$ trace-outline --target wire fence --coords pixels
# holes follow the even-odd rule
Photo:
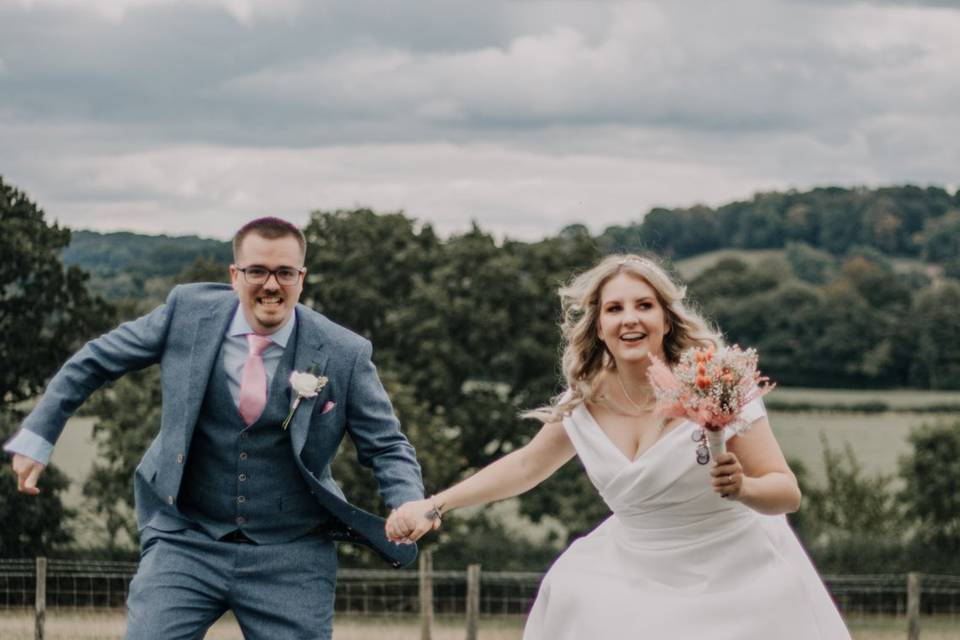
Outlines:
[[[138,566],[131,562],[75,561],[50,559],[46,561],[45,604],[47,610],[115,610],[124,608],[130,581]],[[337,613],[378,616],[417,616],[422,610],[420,604],[424,574],[415,570],[370,570],[342,569],[338,574],[335,605]],[[875,575],[823,575],[825,584],[845,616],[881,614],[899,616],[908,615],[910,597],[907,574],[879,574]],[[479,616],[521,616],[527,613],[534,599],[543,574],[538,572],[479,572]],[[37,562],[33,560],[0,560],[0,610],[34,608],[37,596]],[[920,614],[960,617],[960,576],[918,574]],[[426,574],[431,586],[433,612],[438,616],[464,614],[468,607],[469,593],[468,571],[436,571]]]
[[[418,614],[420,610],[421,574],[416,571],[388,571],[342,570],[338,574],[335,605],[337,612],[364,615]],[[480,615],[523,615],[527,613],[535,597],[543,574],[536,572],[480,572],[479,611]],[[463,615],[468,607],[468,571],[434,571],[430,573],[433,594],[433,612],[437,615]]]
[[[909,598],[908,574],[864,574],[860,575],[824,575],[823,580],[844,616],[856,615],[889,614],[900,616],[907,615],[909,608]],[[919,613],[926,615],[934,614],[960,617],[960,576],[925,574],[916,574],[918,578]]]

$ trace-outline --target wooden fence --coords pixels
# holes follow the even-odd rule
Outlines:
[[[363,616],[398,616],[409,620],[419,617],[422,640],[432,640],[434,623],[437,617],[463,620],[466,640],[476,640],[480,616],[524,616],[536,594],[542,574],[537,572],[482,572],[480,565],[470,565],[466,571],[434,571],[432,552],[420,554],[419,570],[340,570],[337,583],[336,608],[338,613]],[[44,639],[44,623],[48,610],[114,610],[123,609],[129,584],[136,570],[136,563],[51,560],[37,558],[33,560],[0,560],[0,609],[33,609],[35,613],[35,639]],[[919,640],[921,616],[930,614],[960,616],[960,577],[910,573],[878,575],[825,575],[824,580],[838,606],[846,616],[883,614],[903,617],[905,636],[910,640]]]

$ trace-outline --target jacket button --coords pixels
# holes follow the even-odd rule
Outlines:
[[[169,505],[173,505],[174,501],[174,497],[172,496],[168,496],[167,498],[167,502]]]
[[[183,464],[184,460],[184,456],[182,453],[177,455],[177,463],[179,464]]]
[[[248,457],[246,452],[241,452],[239,455],[240,460],[246,460],[247,458]]]
[[[241,473],[240,475],[239,473],[238,480],[242,482],[246,480],[247,478],[246,474]]]
[[[237,502],[240,503],[244,503],[246,500],[245,496],[241,496],[243,495],[237,497]]]

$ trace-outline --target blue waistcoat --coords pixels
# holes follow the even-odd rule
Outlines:
[[[291,541],[309,532],[328,519],[330,515],[319,505],[295,464],[288,432],[280,427],[290,408],[291,395],[288,381],[296,349],[294,334],[289,342],[274,375],[263,414],[252,424],[246,427],[229,391],[223,360],[222,346],[209,380],[186,461],[178,502],[180,513],[216,539],[238,528],[257,543],[272,544]]]

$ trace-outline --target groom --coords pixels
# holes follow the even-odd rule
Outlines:
[[[5,449],[12,454],[20,491],[36,495],[38,479],[68,418],[95,389],[129,371],[160,363],[163,398],[161,429],[140,462],[134,478],[137,517],[141,535],[141,561],[128,596],[127,639],[166,640],[197,638],[227,610],[232,610],[247,639],[331,638],[336,560],[334,541],[346,540],[368,545],[396,567],[412,562],[417,550],[385,540],[382,520],[349,504],[331,475],[330,463],[347,431],[356,446],[359,461],[372,469],[386,504],[392,508],[423,496],[421,474],[412,446],[403,435],[371,360],[371,343],[298,303],[304,280],[305,237],[296,226],[276,218],[260,218],[242,227],[233,238],[235,264],[230,266],[232,287],[212,283],[174,287],[164,305],[86,344],[52,378],[43,397]],[[291,372],[301,372],[295,389],[291,387]]]

